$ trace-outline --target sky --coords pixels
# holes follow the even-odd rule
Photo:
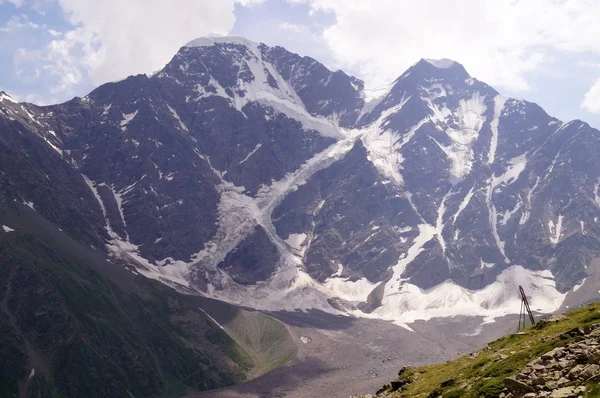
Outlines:
[[[62,102],[76,96],[83,96],[103,83],[123,79],[129,75],[156,71],[166,64],[183,45],[194,38],[211,35],[239,35],[269,45],[280,45],[296,53],[313,57],[331,69],[341,69],[364,80],[371,88],[385,87],[421,58],[449,58],[461,63],[472,76],[493,86],[502,94],[538,103],[550,114],[564,120],[581,119],[600,129],[600,23],[600,0],[224,0],[0,0],[0,88],[19,100],[43,104]]]

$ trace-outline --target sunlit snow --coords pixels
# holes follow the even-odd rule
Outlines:
[[[19,103],[7,94],[3,92],[0,92],[0,102],[5,101],[5,100],[14,103]]]
[[[480,290],[469,290],[461,287],[449,280],[428,290],[423,290],[409,283],[402,284],[395,294],[384,296],[383,305],[375,310],[370,316],[382,319],[386,319],[401,324],[411,323],[417,320],[426,320],[436,317],[445,317],[457,315],[477,315],[486,317],[488,322],[497,317],[517,313],[520,302],[518,286],[522,285],[530,298],[530,303],[532,310],[545,313],[552,312],[558,309],[562,303],[566,295],[557,291],[553,276],[550,271],[533,271],[525,269],[521,266],[515,265],[504,270],[497,278],[495,282]]]
[[[134,119],[138,112],[138,110],[135,111],[135,112],[128,114],[122,114],[123,119],[122,120],[120,123],[121,129],[123,132],[125,131],[127,127],[126,126]]]
[[[242,45],[248,49],[251,55],[245,55],[243,59],[236,61],[240,68],[243,64],[251,73],[253,77],[251,81],[238,80],[237,85],[231,92],[232,96],[212,78],[210,83],[217,91],[216,95],[228,99],[233,107],[242,113],[242,108],[248,103],[254,101],[270,107],[283,114],[298,121],[308,130],[315,130],[326,136],[341,138],[341,134],[335,114],[328,118],[310,114],[306,109],[303,102],[293,88],[290,82],[283,78],[274,66],[263,60],[258,44],[244,38],[231,36],[223,37],[217,37],[200,38],[189,42],[185,47],[198,47],[211,46],[218,43],[225,43]],[[206,92],[200,85],[197,89],[200,98],[206,96],[212,96],[216,94]],[[274,86],[269,83],[269,76],[277,82]],[[244,95],[239,95],[240,91]]]
[[[450,67],[455,64],[455,61],[449,59],[443,58],[441,59],[425,59],[425,62],[426,61],[437,68],[442,69],[446,69]]]

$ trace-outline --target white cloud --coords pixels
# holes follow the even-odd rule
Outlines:
[[[68,19],[73,25],[78,26],[82,37],[75,39],[81,47],[83,57],[82,64],[88,68],[93,84],[99,84],[137,73],[150,72],[163,66],[177,51],[186,42],[196,37],[212,33],[225,34],[231,29],[235,21],[233,0],[211,2],[192,0],[180,0],[176,2],[169,2],[162,0],[131,0],[127,1],[115,0],[98,1],[76,0],[58,0]]]
[[[13,5],[18,8],[22,7],[24,5],[25,1],[26,0],[0,0],[0,4],[8,3]]]
[[[280,29],[288,32],[295,33],[300,33],[308,31],[307,27],[301,25],[285,22],[283,22],[278,25],[279,30]]]
[[[306,2],[315,10],[335,13],[336,22],[324,30],[323,36],[338,66],[359,74],[374,85],[384,84],[394,79],[420,58],[452,58],[463,64],[471,74],[484,81],[511,90],[529,90],[527,74],[547,66],[557,52],[600,54],[600,23],[600,2],[589,0],[420,0],[384,0],[368,1],[326,0],[287,0],[295,3]]]
[[[237,0],[236,2],[243,6],[249,7],[257,4],[262,4],[267,0]]]
[[[151,72],[164,66],[183,44],[197,37],[212,34],[227,34],[235,24],[234,5],[250,6],[264,2],[264,0],[223,0],[215,1],[177,0],[170,2],[162,0],[111,0],[99,1],[77,0],[57,0],[68,22],[73,25],[73,29],[65,32],[49,31],[52,40],[45,47],[42,53],[35,57],[15,54],[15,63],[24,68],[27,62],[31,64],[38,63],[35,67],[54,77],[55,83],[51,90],[54,94],[71,95],[74,87],[85,81],[98,85],[134,74]]]
[[[28,16],[24,14],[20,15],[14,15],[6,22],[4,26],[0,27],[0,32],[4,32],[7,33],[12,32],[16,30],[24,28],[37,29],[41,26],[29,20]]]
[[[600,113],[600,78],[596,80],[596,81],[587,93],[585,94],[583,102],[581,103],[581,107],[586,110],[593,113]]]

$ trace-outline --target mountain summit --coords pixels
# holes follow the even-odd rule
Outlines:
[[[498,316],[518,310],[518,284],[530,292],[533,310],[554,311],[564,303],[592,297],[600,250],[598,182],[600,178],[600,132],[580,122],[561,123],[530,102],[502,97],[493,88],[469,76],[461,64],[447,60],[421,60],[402,74],[378,99],[367,101],[364,82],[341,71],[331,71],[314,59],[236,37],[200,38],[185,45],[163,69],[150,77],[139,75],[101,86],[84,98],[46,107],[0,100],[0,197],[4,204],[34,211],[84,245],[135,266],[140,273],[186,291],[265,309],[321,309],[331,312],[386,319],[400,323],[459,314]]]

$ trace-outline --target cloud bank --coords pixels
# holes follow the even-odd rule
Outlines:
[[[17,71],[37,70],[54,77],[51,92],[57,94],[70,94],[77,85],[88,79],[94,85],[120,79],[132,74],[149,73],[162,67],[176,53],[180,46],[194,38],[212,34],[228,34],[235,22],[234,7],[236,3],[247,7],[265,0],[179,0],[171,2],[162,0],[112,0],[98,1],[76,0],[57,0],[67,20],[74,28],[64,32],[48,31],[51,39],[42,50],[19,49],[14,57]]]
[[[177,51],[181,45],[196,37],[231,32],[236,21],[235,7],[249,7],[258,3],[275,6],[284,1],[298,11],[294,5],[303,4],[302,10],[311,9],[307,16],[328,13],[334,17],[327,26],[298,24],[293,20],[262,26],[260,37],[279,35],[285,43],[298,43],[298,48],[310,47],[310,54],[327,53],[329,64],[357,75],[374,88],[385,86],[420,58],[450,58],[461,62],[472,75],[497,87],[513,92],[526,91],[532,88],[531,77],[533,73],[552,70],[557,60],[564,63],[570,56],[600,57],[600,1],[592,0],[384,0],[362,1],[334,0],[176,0],[169,2],[162,0],[93,1],[89,0],[52,0],[60,7],[71,28],[61,31],[47,29],[48,38],[43,48],[21,48],[15,52],[14,61],[17,76],[30,80],[40,78],[55,97],[66,98],[84,83],[89,86],[120,79],[132,74],[152,72],[162,67]],[[600,72],[595,70],[589,80],[598,79],[580,101],[582,109],[600,114]],[[2,29],[7,32],[25,28],[43,30],[24,15],[13,17]],[[34,5],[37,0],[0,0],[7,1],[23,10],[27,4]]]
[[[374,85],[382,85],[396,78],[402,71],[421,58],[450,58],[461,62],[471,74],[491,84],[513,91],[526,91],[531,88],[527,75],[551,64],[556,54],[565,55],[590,53],[599,56],[600,52],[600,2],[593,0],[425,0],[421,1],[407,0],[352,1],[342,0],[286,0],[291,3],[306,3],[314,10],[334,13],[337,21],[323,31],[323,37],[339,67],[356,70]],[[588,110],[599,112],[600,92],[598,82],[587,94],[583,106]]]

